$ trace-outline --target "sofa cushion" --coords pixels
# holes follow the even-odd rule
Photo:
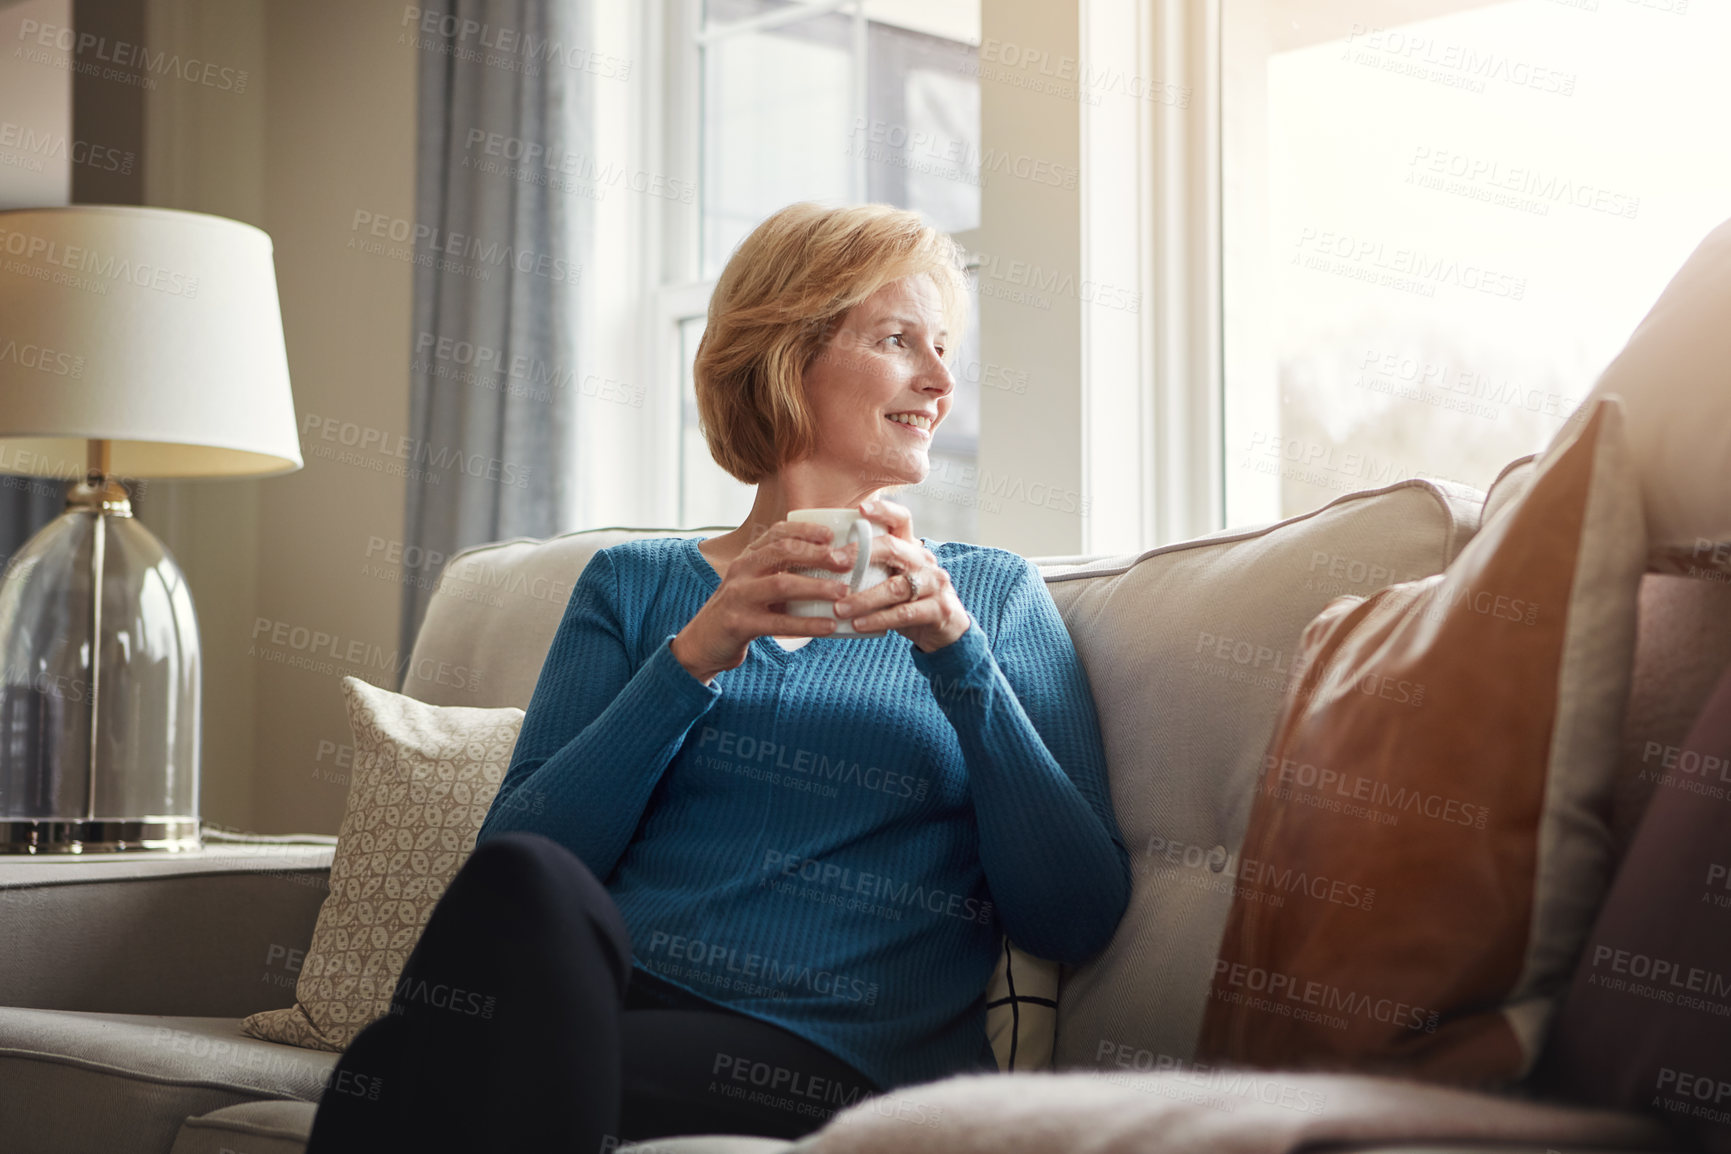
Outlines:
[[[292,964],[308,943],[324,896],[335,838],[307,836],[312,845],[261,839],[222,840],[207,830],[204,850],[180,853],[0,857],[0,1000],[13,1006],[109,1013],[234,1017],[292,1001],[295,976]]]
[[[610,528],[569,532],[545,539],[515,538],[462,550],[447,560],[417,632],[401,693],[435,705],[509,706],[527,709],[542,667],[579,575],[597,550],[642,537],[706,537],[729,531],[731,526],[687,530]],[[451,675],[456,668],[478,672],[478,678]]]
[[[1056,1066],[1114,1065],[1124,1055],[1168,1062],[1192,1057],[1235,882],[1228,870],[1243,837],[1266,749],[1302,631],[1329,600],[1342,593],[1368,594],[1387,584],[1441,572],[1475,531],[1483,494],[1454,486],[1414,480],[1343,497],[1311,513],[1258,529],[1224,533],[1123,558],[1046,568],[1044,574],[1088,673],[1105,743],[1115,812],[1133,860],[1133,895],[1117,935],[1100,956],[1066,973],[1059,997]]]
[[[1234,1064],[1361,1070],[1482,1085],[1511,1083],[1528,1072],[1613,868],[1607,819],[1635,640],[1637,593],[1646,558],[1641,507],[1624,440],[1621,405],[1614,398],[1600,401],[1566,450],[1545,460],[1526,493],[1492,519],[1442,575],[1334,602],[1303,633],[1300,673],[1277,725],[1243,845],[1241,881],[1216,969],[1200,1056]],[[1409,683],[1424,688],[1422,706],[1385,691]]]
[[[285,1100],[247,1102],[188,1117],[182,1124],[169,1154],[304,1154],[317,1108],[317,1103]]]
[[[357,755],[330,876],[330,895],[323,905],[297,981],[295,1005],[251,1014],[242,1025],[254,1037],[332,1051],[344,1050],[366,1025],[392,1009],[394,988],[434,908],[475,845],[480,827],[510,764],[524,712],[517,707],[434,706],[348,676],[341,680]],[[491,1016],[491,998],[480,1013]]]
[[[226,1107],[185,1120],[170,1154],[304,1154],[316,1112],[316,1104],[293,1101],[259,1101]],[[595,1154],[784,1154],[794,1148],[790,1143],[777,1139],[730,1136],[697,1136],[658,1139],[651,1143],[634,1143],[610,1148]]]
[[[316,1101],[338,1056],[265,1042],[242,1035],[237,1018],[107,1014],[0,1007],[0,1118],[5,1122],[0,1146],[42,1154],[83,1154],[98,1150],[169,1150],[186,1117],[257,1099],[288,1098]]]

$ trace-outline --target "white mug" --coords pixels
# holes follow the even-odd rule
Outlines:
[[[846,582],[850,595],[889,579],[889,573],[883,565],[871,563],[871,542],[880,531],[875,524],[851,508],[809,508],[789,511],[786,520],[828,525],[834,533],[830,548],[842,549],[851,541],[859,547],[851,575],[828,569],[803,567],[790,569],[795,574]],[[790,600],[787,604],[788,614],[803,617],[834,618],[833,602],[827,600]],[[861,633],[855,630],[851,621],[844,618],[837,621],[835,629],[827,636],[872,638],[884,636],[887,630]]]

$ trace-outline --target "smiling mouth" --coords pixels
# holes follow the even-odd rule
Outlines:
[[[907,413],[887,414],[885,419],[902,427],[918,431],[929,437],[935,421],[923,414]]]

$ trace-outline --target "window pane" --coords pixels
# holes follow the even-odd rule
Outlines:
[[[1430,18],[1379,29],[1372,20],[1386,9],[1336,0],[1228,0],[1223,59],[1228,524],[1290,516],[1345,493],[1425,474],[1487,487],[1508,460],[1543,447],[1563,424],[1697,241],[1731,211],[1731,152],[1712,146],[1731,98],[1731,75],[1718,62],[1731,36],[1731,4],[1425,0]]]
[[[718,274],[732,250],[760,221],[788,203],[806,199],[839,203],[853,199],[853,165],[844,148],[851,117],[851,18],[833,12],[761,33],[740,33],[711,42],[704,50],[703,235],[705,277]],[[708,0],[706,24],[730,23],[790,5],[759,0]]]
[[[794,201],[887,203],[920,212],[932,225],[952,234],[980,224],[980,109],[977,77],[978,0],[945,0],[916,4],[867,0],[863,59],[855,73],[855,16],[850,8],[755,31],[725,32],[726,26],[791,7],[785,0],[706,0],[705,28],[723,33],[704,44],[702,253],[705,277],[717,276],[738,243],[767,216]],[[977,455],[980,366],[977,306],[953,362],[956,387],[951,413],[933,437],[929,480],[893,494],[913,511],[916,532],[934,539],[969,540],[977,524],[974,465]],[[738,522],[748,511],[753,490],[732,480],[713,463],[698,427],[689,371],[703,317],[681,324],[686,382],[682,435],[682,525]],[[854,75],[866,77],[865,109],[855,109]]]
[[[976,229],[980,222],[980,97],[975,71],[978,46],[872,22],[869,26],[869,116],[851,125],[847,151],[866,163],[868,200],[918,210],[935,226],[949,233]]]

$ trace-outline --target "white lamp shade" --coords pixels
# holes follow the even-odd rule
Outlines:
[[[270,237],[252,226],[208,214],[125,206],[76,206],[0,212],[0,473],[82,477],[90,438],[110,441],[109,472],[123,477],[187,478],[285,473],[303,466],[290,386]]]

